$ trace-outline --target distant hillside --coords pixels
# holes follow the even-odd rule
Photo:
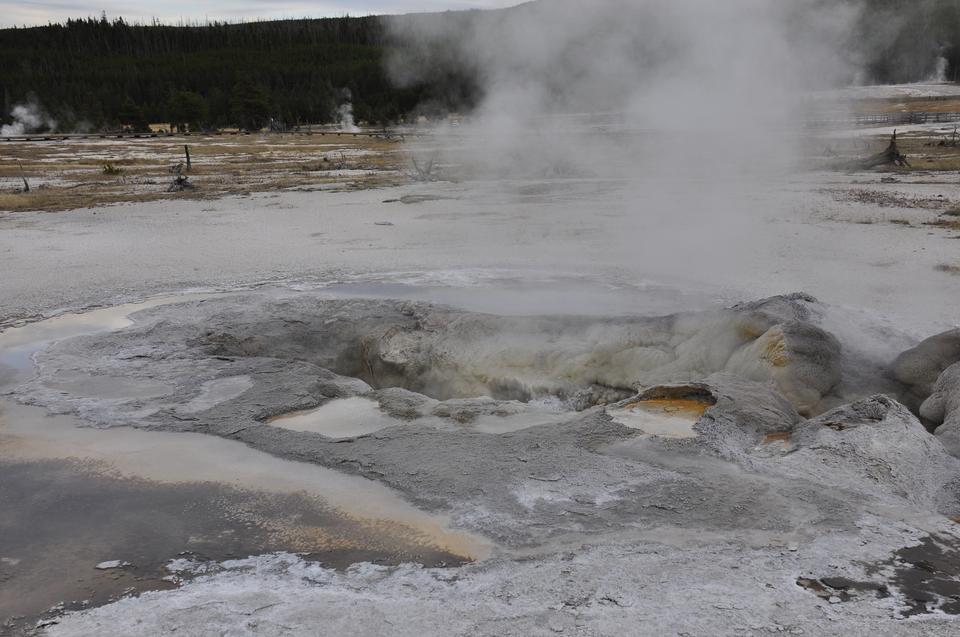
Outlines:
[[[416,69],[401,87],[389,81],[385,63],[394,46],[387,35],[388,20],[439,31],[496,13],[473,11],[385,18],[373,17],[278,21],[198,26],[138,26],[105,19],[74,20],[62,25],[0,30],[0,122],[7,123],[14,106],[27,104],[20,114],[61,130],[113,128],[122,124],[139,128],[150,122],[179,122],[197,127],[262,126],[271,118],[291,124],[337,122],[349,102],[356,120],[385,124],[424,111],[430,114],[470,108],[481,98],[482,69],[465,60],[437,62],[436,51],[405,51],[403,58]],[[942,72],[944,79],[960,81],[960,0],[804,0],[811,6],[859,5],[865,7],[846,47],[863,72],[861,80],[887,83],[923,80]],[[539,0],[522,7],[500,11],[526,11],[544,3],[572,0]]]

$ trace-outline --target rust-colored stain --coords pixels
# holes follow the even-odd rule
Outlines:
[[[694,419],[698,419],[703,416],[706,411],[711,405],[700,400],[692,399],[652,399],[648,400],[636,401],[626,405],[626,409],[642,409],[649,412],[681,417],[689,417]]]
[[[791,432],[779,432],[775,433],[769,434],[763,439],[763,444],[770,444],[778,442],[788,442],[791,440],[792,436]]]
[[[760,337],[765,333],[765,329],[758,329],[758,327],[745,322],[741,322],[736,327],[738,335],[747,340],[755,340]]]

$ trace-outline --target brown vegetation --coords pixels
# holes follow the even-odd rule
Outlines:
[[[179,174],[175,169],[184,159],[184,145],[168,139],[83,140],[27,143],[7,142],[0,146],[0,212],[21,211],[58,211],[116,203],[148,201],[175,198],[212,198],[226,195],[299,188],[356,189],[396,184],[407,180],[402,171],[405,162],[395,142],[378,138],[335,136],[262,135],[229,141],[215,137],[191,139],[191,167],[182,166]],[[171,188],[171,180],[181,174],[192,188]],[[23,179],[29,180],[30,190],[25,192]]]

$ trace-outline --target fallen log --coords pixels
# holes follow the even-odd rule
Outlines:
[[[897,144],[897,134],[894,130],[889,144],[885,150],[859,162],[857,167],[863,169],[869,169],[884,165],[891,164],[900,167],[911,167],[906,156],[901,153]]]

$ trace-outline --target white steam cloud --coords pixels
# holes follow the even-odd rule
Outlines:
[[[466,69],[480,80],[483,99],[473,118],[479,136],[495,147],[528,146],[527,132],[544,129],[545,116],[587,114],[586,121],[605,121],[632,132],[706,133],[708,143],[715,132],[735,131],[739,142],[724,149],[728,162],[732,151],[752,157],[769,132],[781,132],[784,126],[795,125],[801,112],[803,91],[848,81],[853,72],[841,53],[855,11],[847,4],[820,0],[597,0],[588,4],[570,0],[542,0],[501,12],[402,17],[392,21],[394,35],[405,44],[390,62],[390,73],[403,86],[451,68]],[[565,117],[557,126],[569,130],[571,120]],[[727,142],[723,135],[714,144]]]
[[[0,126],[0,136],[17,136],[39,131],[55,130],[58,124],[56,120],[49,116],[39,103],[33,99],[27,102],[15,105],[11,110],[12,124]]]
[[[937,58],[933,75],[930,79],[931,81],[939,83],[945,83],[949,79],[947,78],[949,67],[949,60],[942,55]]]
[[[858,10],[849,3],[826,0],[599,0],[542,0],[499,12],[397,17],[391,23],[393,34],[403,45],[388,66],[397,83],[407,85],[463,67],[479,80],[482,100],[465,125],[456,130],[468,138],[446,161],[463,166],[474,176],[519,179],[583,178],[609,180],[627,221],[609,241],[624,251],[623,259],[650,261],[651,270],[668,262],[672,271],[694,275],[699,267],[722,267],[747,249],[758,221],[771,210],[761,194],[766,183],[796,166],[809,91],[849,82],[855,73],[844,47]]]
[[[338,121],[341,130],[345,132],[360,132],[360,128],[356,124],[354,119],[353,106],[351,102],[347,102],[339,106],[338,111]]]
[[[360,132],[360,128],[356,125],[354,115],[352,100],[352,92],[347,88],[340,90],[340,104],[337,109],[337,119],[340,129],[345,132]]]

